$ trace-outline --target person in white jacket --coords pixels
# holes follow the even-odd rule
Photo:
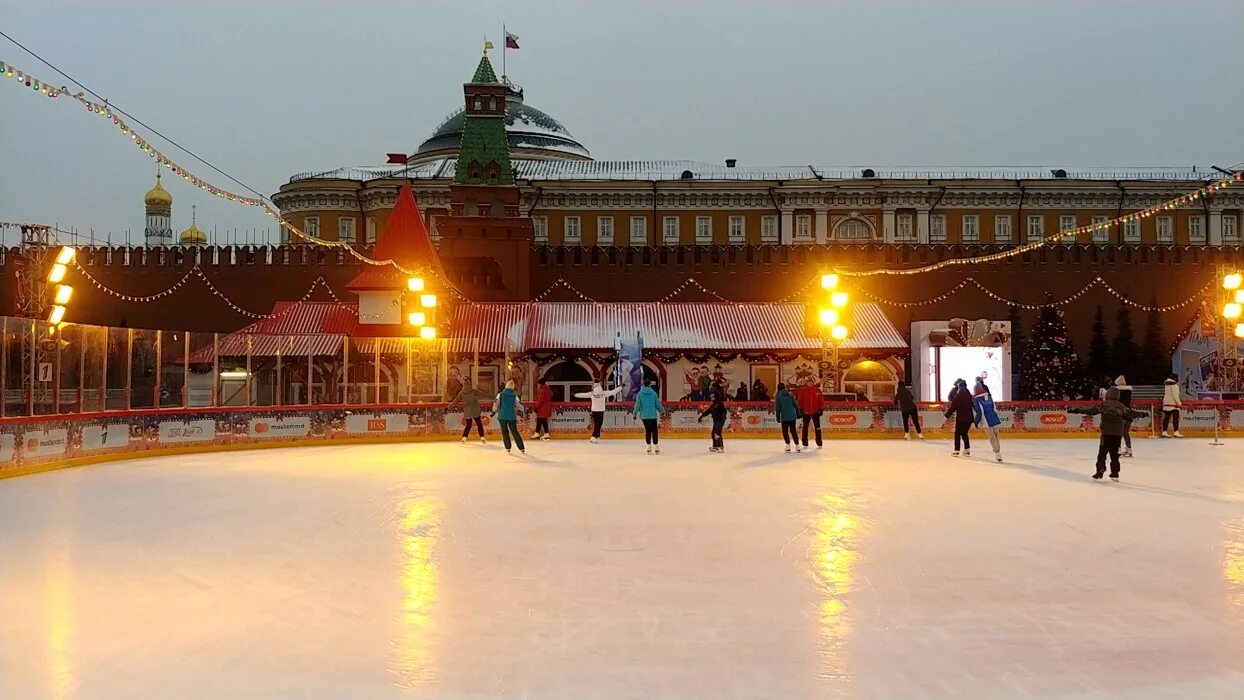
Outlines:
[[[590,409],[593,429],[590,441],[598,444],[607,400],[621,392],[622,386],[606,392],[600,383],[594,383],[591,391],[574,394],[575,398],[586,398],[591,400]]]
[[[1165,390],[1162,407],[1163,408],[1162,437],[1169,437],[1182,438],[1183,436],[1179,429],[1182,404],[1177,377],[1173,375],[1165,379]],[[1173,421],[1173,433],[1168,429]]]

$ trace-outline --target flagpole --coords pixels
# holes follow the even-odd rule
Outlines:
[[[508,36],[505,28],[505,24],[503,23],[503,68],[502,81],[504,85],[506,82],[506,55],[508,46],[508,42],[506,38]]]

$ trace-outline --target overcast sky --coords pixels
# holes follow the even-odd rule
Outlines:
[[[191,1],[62,3],[0,0],[0,28],[87,86],[266,195],[296,172],[383,162],[386,151],[412,151],[462,99],[461,84],[472,74],[485,33],[499,45],[502,20],[520,38],[521,50],[509,54],[508,73],[526,89],[527,101],[556,117],[599,159],[739,159],[740,164],[1156,166],[1244,162],[1243,89],[1244,0],[1132,1],[1117,0],[843,1],[464,2],[241,2]],[[0,81],[0,220],[50,222],[140,240],[143,223],[142,195],[153,181],[154,163],[102,118]],[[253,209],[215,199],[173,179],[175,233],[187,227],[195,203],[204,229],[276,227]],[[0,58],[56,84],[66,81],[1,37]],[[222,186],[234,186],[190,157],[168,147],[175,159]]]

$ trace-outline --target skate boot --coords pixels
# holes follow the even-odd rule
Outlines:
[[[464,437],[461,438],[461,442],[465,444],[468,440],[468,438],[464,436]]]
[[[1129,458],[1133,457],[1132,449],[1128,448],[1122,452],[1121,456]]]
[[[506,448],[507,455],[511,453],[511,448]]]
[[[653,453],[653,447],[649,444],[646,449],[648,455]]]
[[[1104,471],[1097,471],[1093,474],[1092,478],[1096,480],[1100,480],[1102,479],[1104,475]]]
[[[966,449],[963,452],[963,456],[966,457],[970,457],[970,450]]]
[[[483,444],[487,444],[487,442],[486,438],[481,436],[479,439],[480,443]]]
[[[658,447],[654,447],[654,453],[658,455],[660,454],[660,450],[659,445]]]
[[[531,439],[533,440],[540,439],[541,435],[537,432],[538,433],[533,433],[530,438]]]
[[[1120,476],[1116,474],[1112,474],[1110,477],[1111,481],[1112,481],[1118,484]]]
[[[904,440],[906,441],[910,441],[911,439],[910,433],[906,432],[904,434]]]
[[[798,445],[797,444],[795,450],[797,453],[801,453],[802,451],[802,447]]]
[[[1169,438],[1173,436],[1169,430],[1167,431],[1163,431],[1158,435],[1162,438]]]
[[[785,446],[785,451],[786,453],[790,453],[791,451],[791,447],[788,445]]]
[[[546,441],[550,440],[550,436],[546,434],[541,437],[541,440]]]
[[[1000,453],[995,453],[995,460],[1000,463],[1004,461]]]
[[[960,457],[960,453],[957,449],[956,451],[953,451],[951,455],[953,457]]]
[[[519,451],[520,454],[525,455],[525,448],[520,448]]]
[[[1183,438],[1184,436],[1180,431],[1177,430],[1173,432],[1173,437],[1178,438]]]
[[[823,449],[823,445],[822,444],[818,444],[817,447],[818,450]]]
[[[919,440],[924,440],[925,438],[922,433],[917,433],[917,436]]]

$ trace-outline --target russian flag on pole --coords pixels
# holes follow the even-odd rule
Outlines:
[[[507,31],[505,33],[505,47],[508,49],[519,49],[518,36]]]

